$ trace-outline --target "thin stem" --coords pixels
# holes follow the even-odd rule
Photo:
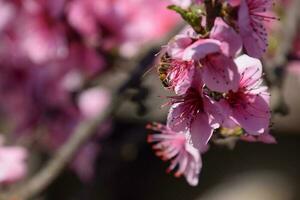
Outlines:
[[[222,7],[222,3],[221,3],[217,0],[204,0],[204,3],[206,11],[206,31],[208,32],[213,28],[216,17],[220,16],[221,14]]]

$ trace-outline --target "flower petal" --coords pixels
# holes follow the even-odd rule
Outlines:
[[[174,88],[174,90],[177,95],[181,95],[185,93],[191,87],[193,80],[193,79],[195,72],[195,67],[193,66],[185,70],[182,74],[180,78],[180,82],[178,82]],[[170,75],[170,79],[172,76],[173,75]]]
[[[238,67],[238,71],[241,76],[240,79],[240,86],[250,88],[258,86],[260,83],[262,75],[262,65],[260,61],[258,59],[250,57],[247,55],[243,55],[234,60],[236,61],[235,62]]]
[[[179,132],[183,131],[185,132],[188,127],[188,125],[189,121],[185,120],[182,119],[181,114],[183,113],[184,105],[179,103],[173,104],[169,111],[167,119],[167,126],[171,128],[173,130]]]
[[[198,60],[202,59],[208,55],[208,54],[217,53],[221,51],[221,42],[217,40],[211,39],[199,39],[199,40],[195,42],[184,50],[183,55],[183,60],[189,61],[192,60]]]
[[[240,34],[242,38],[243,43],[248,55],[252,56],[250,57],[260,58],[266,50],[268,44],[267,43],[267,32],[263,25],[263,22],[259,22],[260,18],[256,18],[252,19],[249,12],[249,8],[246,0],[241,0],[241,2],[238,15],[238,21],[240,32]],[[261,2],[263,3],[257,2],[255,6],[256,7],[251,8],[253,12],[253,10],[259,11],[260,8],[265,8],[263,7],[268,1]]]
[[[210,126],[208,116],[206,113],[200,112],[194,120],[191,125],[191,139],[194,146],[201,151],[206,148],[206,146],[208,143],[213,133],[213,128]]]
[[[232,28],[228,25],[220,18],[218,18],[220,17],[216,18],[215,23],[210,35],[210,38],[218,40],[221,42],[222,42],[221,47],[222,51],[226,56],[233,57],[241,50],[242,46],[242,42],[240,36],[235,32],[233,28]]]
[[[203,63],[204,65],[202,69],[202,78],[204,82],[207,86],[210,89],[217,92],[227,92],[230,90],[236,91],[238,89],[239,85],[239,81],[240,77],[237,70],[237,67],[232,59],[229,58],[224,55],[218,54],[220,55],[215,55],[211,56]]]
[[[245,129],[247,133],[255,135],[258,135],[263,133],[268,129],[270,118],[269,104],[265,100],[262,96],[258,95],[253,95],[253,99],[242,106],[240,106],[237,108],[233,109],[233,114],[232,114],[235,119],[241,126],[241,127]]]
[[[186,35],[181,34],[176,36],[168,43],[168,44],[166,48],[168,55],[175,59],[181,59],[183,55],[185,49],[192,43],[192,39]]]
[[[257,140],[264,143],[269,144],[276,144],[277,142],[275,138],[270,134],[269,133],[265,133],[263,134],[258,136]]]
[[[202,166],[202,161],[201,156],[198,150],[191,145],[187,144],[189,145],[186,145],[186,150],[189,154],[189,164],[186,169],[184,173],[185,176],[188,183],[192,186],[196,186],[198,183],[199,176]]]

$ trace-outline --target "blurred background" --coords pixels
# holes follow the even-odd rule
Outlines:
[[[162,87],[155,68],[156,56],[162,45],[183,28],[183,22],[178,15],[165,8],[172,2],[165,0],[0,0],[0,194],[22,186],[51,160],[75,133],[87,127],[92,127],[89,135],[71,157],[65,160],[67,163],[39,193],[31,199],[50,200],[75,200],[79,199],[96,200],[134,200],[149,199],[204,200],[300,200],[300,126],[300,38],[298,33],[300,18],[297,0],[276,0],[272,11],[281,18],[267,24],[270,34],[270,43],[268,51],[263,61],[266,65],[266,76],[276,80],[276,84],[269,84],[272,94],[272,133],[277,139],[277,144],[248,143],[232,141],[226,142],[222,145],[211,145],[210,149],[203,157],[203,167],[197,188],[189,186],[182,177],[178,179],[165,172],[168,165],[156,157],[146,139],[148,132],[145,128],[146,124],[153,121],[165,122],[168,108],[159,106],[166,102],[167,91]],[[276,63],[279,54],[284,58],[284,62]],[[287,46],[285,53],[281,54],[282,46]],[[295,24],[287,25],[292,19],[296,20]],[[287,39],[286,32],[291,33]]]

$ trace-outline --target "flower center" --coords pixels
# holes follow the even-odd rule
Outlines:
[[[243,106],[243,104],[246,104],[242,102],[246,102],[248,101],[244,101],[246,97],[247,96],[242,88],[240,88],[237,92],[229,91],[226,95],[225,97],[227,101],[231,107]]]
[[[167,71],[168,76],[167,77],[169,81],[169,85],[172,87],[173,87],[178,84],[178,83],[183,81],[183,79],[188,72],[191,68],[193,64],[192,65],[192,61],[187,62],[187,61],[172,60],[170,63],[170,66]]]

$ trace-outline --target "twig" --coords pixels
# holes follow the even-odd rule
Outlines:
[[[0,194],[0,200],[24,200],[29,199],[37,195],[43,191],[53,181],[68,164],[83,144],[87,142],[96,132],[97,127],[105,121],[109,117],[113,115],[118,108],[120,104],[124,101],[126,89],[131,88],[140,84],[140,80],[144,71],[154,60],[149,58],[153,57],[156,52],[160,47],[160,45],[166,43],[170,37],[179,31],[182,27],[182,25],[179,25],[168,35],[161,40],[151,46],[145,50],[140,59],[138,63],[133,69],[129,78],[129,79],[122,83],[116,88],[114,88],[114,93],[112,97],[112,101],[105,111],[101,113],[98,117],[92,120],[85,121],[79,124],[77,128],[66,143],[56,152],[50,161],[46,164],[44,168],[27,181],[26,181],[18,188],[12,190],[5,194]],[[133,67],[128,67],[131,69]]]
[[[49,161],[43,169],[30,179],[22,185],[22,187],[17,189],[16,191],[12,191],[8,194],[4,195],[0,197],[1,200],[8,199],[28,199],[34,196],[44,190],[59,174],[69,162],[77,152],[80,147],[94,134],[96,129],[107,117],[112,115],[115,107],[119,102],[119,98],[113,98],[114,100],[107,108],[107,109],[96,118],[92,120],[86,121],[80,124],[71,137],[56,153],[53,158]]]

